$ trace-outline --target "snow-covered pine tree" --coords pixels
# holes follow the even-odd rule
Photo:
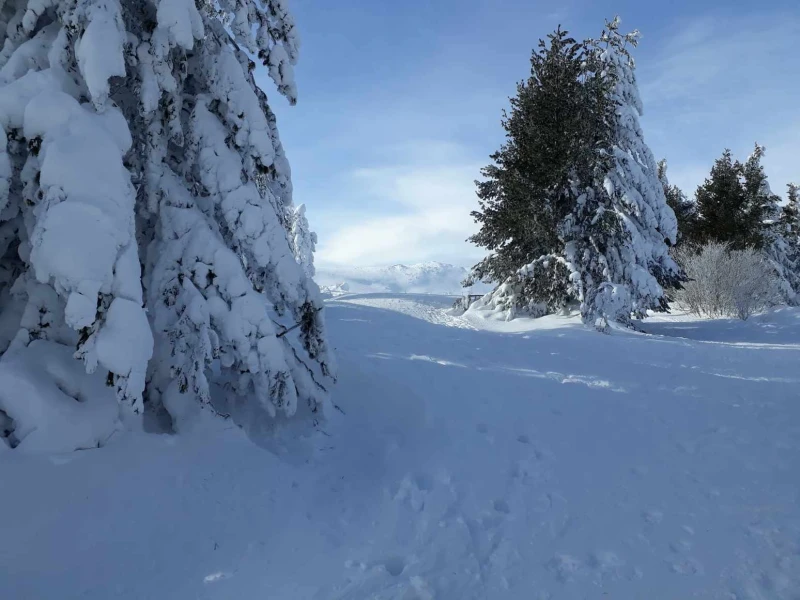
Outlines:
[[[505,114],[502,122],[507,139],[498,152],[491,156],[493,163],[482,170],[484,180],[476,184],[481,209],[472,213],[481,230],[468,240],[490,250],[490,254],[473,268],[464,285],[469,286],[477,281],[496,282],[499,286],[480,302],[483,307],[506,311],[508,319],[519,313],[537,316],[563,308],[576,297],[564,255],[564,241],[559,228],[565,217],[574,211],[577,198],[576,180],[590,171],[595,152],[594,143],[587,123],[606,97],[597,90],[602,84],[597,74],[587,70],[586,63],[592,57],[587,44],[576,41],[559,28],[532,52],[530,77],[517,85],[517,95],[511,99],[511,111]]]
[[[741,184],[743,189],[748,229],[750,229],[751,245],[757,248],[766,246],[770,241],[770,232],[773,224],[780,219],[780,198],[771,191],[762,163],[766,150],[764,146],[755,143],[753,152],[741,166]]]
[[[758,187],[761,183],[755,183],[755,189],[748,190],[744,184],[745,176],[745,165],[733,159],[731,151],[727,149],[715,162],[708,177],[695,193],[697,216],[695,231],[697,243],[701,245],[713,241],[729,244],[732,249],[742,249],[750,247],[760,249],[764,243],[764,221],[767,216],[760,200]],[[751,176],[752,179],[759,173],[756,167]]]
[[[780,205],[780,198],[771,191],[767,176],[761,163],[766,151],[765,147],[756,143],[754,150],[742,167],[742,185],[750,213],[754,219],[760,218],[760,230],[753,226],[756,232],[752,237],[760,242],[763,250],[776,272],[781,300],[788,304],[797,304],[800,288],[800,274],[792,246],[783,225],[783,212]]]
[[[787,188],[786,202],[781,209],[778,230],[786,243],[786,254],[789,261],[794,264],[794,274],[796,278],[792,283],[795,294],[795,303],[800,302],[800,186],[794,183],[788,183]]]
[[[796,259],[800,258],[800,185],[790,182],[787,186],[786,204],[782,207],[780,216],[781,232],[787,240],[792,250],[792,256]]]
[[[751,248],[763,252],[775,269],[780,288],[778,292],[784,302],[792,304],[797,302],[800,289],[800,277],[798,259],[791,235],[793,217],[791,208],[780,209],[780,197],[772,193],[761,162],[766,148],[755,143],[754,151],[744,163],[734,161],[730,151],[726,150],[713,166],[710,177],[699,187],[696,194],[698,211],[696,231],[696,240],[701,244],[716,242],[727,244],[733,249]]]
[[[695,204],[687,198],[683,191],[678,186],[670,184],[667,175],[667,163],[666,159],[662,159],[657,164],[659,179],[662,185],[668,206],[672,209],[676,217],[678,227],[677,240],[676,245],[690,243],[693,239],[696,216]]]
[[[800,233],[800,185],[793,183],[787,183],[787,189],[786,204],[783,206],[781,220],[787,227],[787,231],[792,231],[797,234]]]
[[[165,408],[177,429],[188,414],[210,399],[212,362],[218,362],[219,397],[251,399],[270,415],[318,410],[333,376],[318,290],[295,260],[287,233],[291,195],[290,172],[265,95],[254,83],[255,57],[263,63],[278,89],[292,104],[297,100],[292,67],[297,58],[298,40],[285,0],[197,2],[185,0],[7,0],[0,11],[0,229],[0,322],[16,321],[17,332],[6,353],[18,352],[36,338],[74,346],[87,371],[102,369],[128,413],[141,414],[145,400],[155,410]]]
[[[315,276],[314,257],[314,253],[316,249],[317,237],[316,233],[310,231],[310,227],[306,215],[306,208],[304,204],[301,204],[295,208],[290,216],[291,223],[290,240],[296,261],[302,268],[307,278],[311,279]]]
[[[606,29],[595,44],[601,64],[611,75],[610,93],[614,110],[609,161],[600,162],[595,185],[585,204],[584,222],[576,219],[573,226],[578,228],[574,246],[567,257],[581,273],[584,300],[583,317],[603,328],[608,321],[627,323],[631,315],[638,318],[646,316],[648,310],[667,310],[666,288],[679,288],[684,276],[669,254],[669,246],[676,243],[677,223],[674,213],[667,203],[656,162],[645,140],[638,120],[643,111],[635,74],[635,64],[629,49],[637,46],[639,33],[620,34],[618,17],[606,24]],[[592,241],[587,245],[582,239],[587,233]],[[590,246],[598,258],[585,251]],[[605,194],[598,192],[600,184]]]
[[[584,320],[604,330],[609,321],[629,324],[631,316],[644,317],[648,310],[666,310],[665,286],[677,288],[684,277],[668,253],[668,244],[674,244],[678,226],[673,212],[667,204],[654,158],[644,142],[638,119],[642,111],[629,46],[635,46],[638,34],[621,35],[618,19],[613,20],[597,41],[556,45],[558,31],[547,52],[544,43],[532,59],[532,77],[512,101],[512,115],[504,122],[508,141],[493,158],[495,164],[482,171],[487,180],[478,184],[482,211],[473,214],[482,227],[470,240],[494,252],[475,267],[467,284],[479,278],[501,282],[497,289],[481,300],[480,307],[506,310],[511,317],[518,308],[536,316],[564,305],[571,299],[579,299]],[[549,96],[557,100],[554,107],[543,102],[546,78],[540,71],[554,80]],[[562,149],[559,155],[550,148]]]

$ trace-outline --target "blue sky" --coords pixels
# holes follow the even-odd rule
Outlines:
[[[670,179],[691,195],[724,147],[730,147],[738,157],[745,158],[756,140],[767,147],[765,165],[774,191],[783,194],[787,181],[800,180],[800,9],[796,0],[743,1],[702,0],[673,2],[584,0],[553,2],[537,0],[289,0],[303,40],[297,72],[299,103],[290,108],[267,81],[263,82],[279,120],[279,128],[293,171],[296,203],[306,203],[310,222],[319,235],[317,264],[361,265],[438,260],[470,267],[484,252],[463,241],[476,229],[468,212],[477,207],[473,181],[504,138],[499,120],[517,81],[528,76],[530,49],[559,23],[579,38],[599,34],[605,17],[621,15],[624,30],[639,29],[643,37],[635,55],[645,111],[642,123],[646,140],[657,157],[668,157]]]

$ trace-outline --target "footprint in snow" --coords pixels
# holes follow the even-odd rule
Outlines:
[[[391,576],[396,577],[400,576],[406,568],[406,562],[404,558],[400,556],[391,556],[384,560],[382,564],[383,567]]]
[[[580,560],[568,554],[555,554],[545,566],[560,582],[565,583],[571,582],[582,570],[583,566]]]
[[[677,554],[682,554],[688,552],[692,549],[693,545],[691,541],[685,540],[679,540],[668,544],[671,551]]]
[[[479,423],[476,427],[476,431],[484,436],[486,440],[489,444],[494,444],[495,440],[495,436],[491,433],[488,425],[484,423]]]
[[[647,524],[656,525],[662,522],[664,515],[662,511],[656,510],[647,510],[642,513],[642,517]]]
[[[532,457],[517,460],[512,463],[509,469],[509,476],[515,482],[526,486],[544,483],[549,479],[549,473],[547,469],[542,466],[542,454],[536,451]]]
[[[702,575],[704,571],[703,565],[695,559],[688,556],[687,558],[676,561],[667,560],[673,573],[681,575]]]
[[[433,482],[431,478],[423,474],[417,475],[407,475],[400,483],[393,497],[396,502],[407,504],[414,511],[419,512],[424,510],[427,493],[433,488]]]
[[[617,580],[623,577],[631,578],[631,574],[630,569],[625,570],[626,562],[613,551],[604,550],[593,553],[589,556],[587,563],[590,568],[594,571],[594,577],[598,582],[602,582],[606,580]]]
[[[393,577],[399,577],[405,570],[408,565],[407,559],[399,555],[393,555],[386,558],[368,563],[351,559],[344,562],[345,568],[358,570],[363,572],[372,571],[382,571],[387,573]]]

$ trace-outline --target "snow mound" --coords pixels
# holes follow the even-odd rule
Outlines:
[[[13,445],[18,451],[47,454],[67,452],[101,446],[112,434],[119,424],[119,408],[113,388],[106,385],[104,378],[99,372],[91,375],[85,372],[81,363],[73,358],[73,351],[70,347],[42,340],[37,340],[10,356],[6,355],[0,363],[0,418],[6,422],[0,434],[6,446]]]

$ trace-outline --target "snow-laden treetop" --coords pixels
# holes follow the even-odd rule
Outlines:
[[[140,413],[145,401],[166,408],[177,427],[194,397],[207,404],[216,385],[222,397],[257,398],[265,412],[293,414],[301,404],[316,412],[333,376],[317,288],[295,259],[290,240],[292,206],[290,173],[267,97],[254,83],[255,57],[263,63],[279,92],[293,104],[298,98],[293,73],[299,46],[295,25],[284,0],[6,0],[0,6],[0,310],[19,312],[18,331],[0,352],[18,352],[37,338],[73,346],[89,373],[100,367],[130,413]],[[219,375],[210,378],[213,361],[220,365]]]

